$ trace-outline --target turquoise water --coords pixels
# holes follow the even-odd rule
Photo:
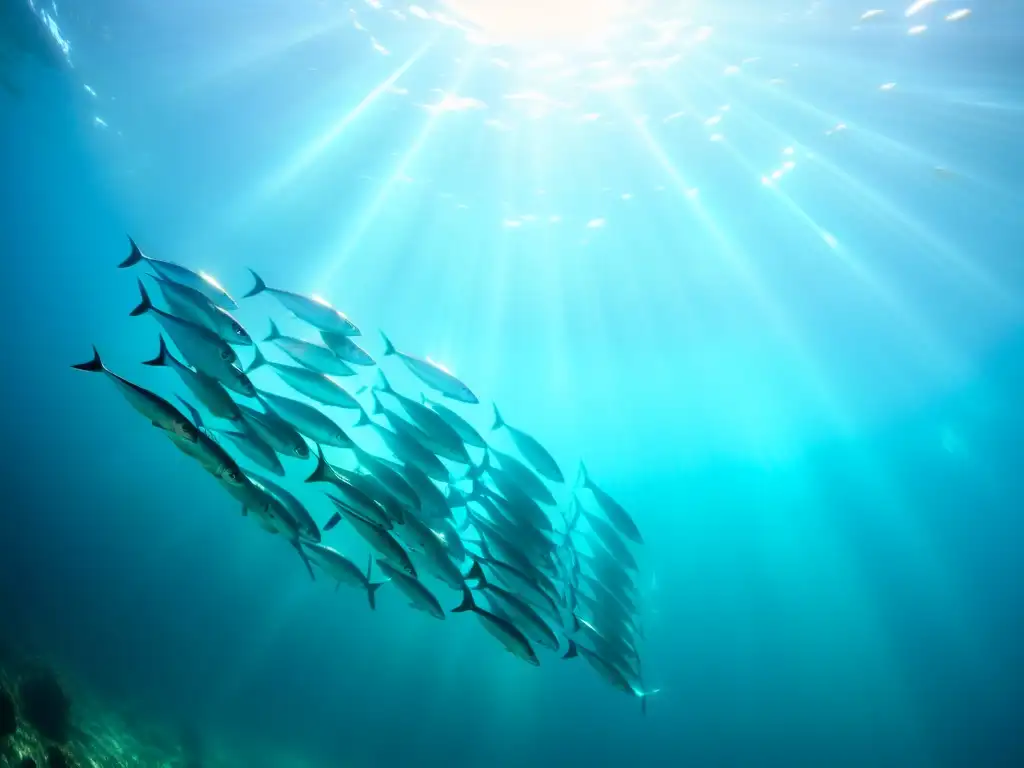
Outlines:
[[[1021,10],[1006,2],[900,4],[814,3],[647,3],[628,16],[601,17],[601,3],[527,3],[493,23],[495,7],[311,2],[89,2],[50,11],[70,63],[16,0],[4,0],[2,72],[3,348],[4,515],[0,516],[0,634],[5,643],[46,658],[96,699],[145,723],[184,724],[238,765],[409,766],[911,766],[1010,765],[1024,756],[1018,722],[1024,619],[1019,558],[1023,358]],[[380,328],[402,349],[442,362],[480,395],[479,411],[459,410],[486,431],[491,401],[556,455],[570,482],[580,460],[641,526],[644,685],[659,689],[642,717],[638,702],[608,686],[586,665],[543,652],[539,669],[511,657],[469,617],[428,618],[385,587],[372,614],[362,593],[311,581],[291,549],[238,514],[237,504],[130,409],[107,382],[69,369],[98,347],[110,368],[166,396],[181,391],[172,373],[139,365],[157,353],[157,324],[135,317],[137,271],[115,269],[127,255],[127,232],[151,255],[210,272],[238,299],[256,271],[272,285],[323,296],[354,320],[395,387],[418,395],[417,382],[383,354]],[[260,340],[270,317],[294,336],[307,331],[269,296],[241,300],[237,318]],[[331,511],[321,493],[301,483],[314,464],[289,463],[288,482],[323,524]],[[367,548],[342,525],[324,537],[362,563]],[[591,32],[614,31],[602,46],[578,44],[584,18]],[[266,370],[253,379],[281,395],[288,389]],[[438,590],[445,609],[457,606],[458,593]],[[330,411],[348,429],[356,414]]]

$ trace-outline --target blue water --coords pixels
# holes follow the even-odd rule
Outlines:
[[[3,480],[0,526],[0,638],[49,660],[103,699],[148,721],[185,723],[248,754],[238,765],[285,765],[268,754],[294,754],[317,766],[998,766],[1024,763],[1019,711],[1024,676],[1021,530],[1024,414],[1023,231],[1024,10],[1008,2],[936,2],[907,17],[905,4],[879,3],[885,15],[860,22],[866,3],[653,3],[604,51],[578,51],[563,41],[492,47],[396,3],[95,1],[61,5],[55,17],[73,66],[59,66],[3,40],[0,141]],[[250,288],[249,266],[275,285],[325,296],[358,323],[374,356],[381,328],[402,348],[443,362],[482,395],[477,426],[489,426],[489,402],[545,443],[571,476],[579,459],[633,514],[644,533],[645,675],[653,689],[647,714],[585,667],[546,654],[537,670],[503,652],[476,622],[453,615],[442,625],[384,590],[373,614],[360,593],[310,581],[291,550],[250,522],[209,478],[133,412],[106,381],[69,369],[97,346],[110,368],[168,396],[179,383],[171,373],[138,365],[157,354],[157,325],[127,314],[138,301],[135,270],[118,271],[129,232],[150,254],[211,272],[237,297]],[[266,296],[244,301],[237,317],[261,339],[269,316],[297,335],[303,327]],[[328,537],[361,561],[366,551],[340,528]],[[413,386],[391,359],[381,363],[397,385]],[[521,11],[550,19],[556,1]],[[290,464],[291,488],[311,469]]]

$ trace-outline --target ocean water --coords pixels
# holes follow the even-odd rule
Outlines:
[[[188,733],[209,765],[508,768],[524,766],[996,766],[1024,764],[1024,597],[1024,488],[1024,260],[1024,7],[1005,1],[632,3],[563,1],[427,3],[224,0],[38,2],[66,53],[19,0],[4,0],[0,41],[0,284],[4,498],[0,510],[0,648],[46,661],[67,681],[82,728],[105,731],[103,765],[185,765],[149,752],[148,738],[169,750]],[[427,618],[385,586],[372,613],[361,593],[310,579],[290,548],[258,528],[210,478],[133,412],[106,380],[70,369],[97,347],[112,370],[167,396],[182,390],[172,373],[139,365],[157,353],[158,327],[150,318],[130,318],[142,269],[118,270],[132,235],[149,254],[213,273],[236,298],[251,287],[250,267],[275,286],[323,296],[352,318],[397,389],[419,392],[376,335],[383,328],[400,348],[445,363],[482,397],[465,415],[487,429],[491,402],[556,455],[571,485],[578,461],[633,514],[647,541],[640,556],[647,713],[585,666],[545,652],[537,669],[513,658],[468,617]],[[242,300],[237,316],[259,341],[271,317],[289,334],[309,333],[268,296]],[[322,524],[331,511],[319,491],[301,483],[314,465],[289,462],[288,480]],[[324,538],[362,563],[368,550],[341,525]],[[256,383],[283,394],[286,386],[264,370]],[[438,590],[445,609],[457,606],[458,593]],[[330,411],[348,429],[355,412]]]

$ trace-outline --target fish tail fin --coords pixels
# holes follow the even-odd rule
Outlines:
[[[373,389],[390,394],[394,394],[394,391],[384,373],[382,369],[378,369],[377,373],[378,385]]]
[[[372,396],[373,402],[373,406],[372,415],[379,415],[384,413],[384,409],[381,402],[374,392]]]
[[[265,342],[273,341],[282,337],[282,335],[279,330],[275,322],[271,319],[269,322],[269,331],[267,335],[263,340]]]
[[[358,389],[354,390],[356,395],[360,395],[372,388],[368,385],[361,385]]]
[[[491,429],[492,431],[497,430],[505,426],[505,422],[501,416],[496,404],[492,404],[494,419]]]
[[[589,489],[591,486],[591,482],[584,463],[580,461],[576,482],[575,484],[576,488],[585,488]]]
[[[562,659],[566,660],[578,657],[578,648],[575,642],[571,638],[568,641],[568,648],[566,652],[562,657]]]
[[[254,296],[267,290],[267,285],[259,275],[255,271],[250,268],[249,270],[254,280],[254,286],[250,291],[244,294],[242,298],[246,298]]]
[[[380,333],[385,346],[383,356],[388,356],[398,354],[396,349],[386,334],[382,330]]]
[[[480,565],[479,561],[474,560],[473,564],[466,576],[467,580],[472,579],[478,582],[477,589],[484,589],[488,586],[488,582],[485,573]]]
[[[149,296],[140,278],[138,281],[138,286],[140,293],[140,302],[129,314],[134,317],[141,315],[151,310],[153,306]]]
[[[376,594],[380,587],[382,587],[386,582],[379,582],[375,583],[369,583],[367,589],[368,602],[371,610],[376,610]]]
[[[472,592],[465,584],[462,588],[463,598],[459,606],[451,610],[452,613],[467,612],[475,611],[477,608]]]
[[[99,353],[96,347],[93,345],[93,358],[89,361],[72,365],[72,368],[83,371],[92,372],[101,372],[105,370]]]
[[[430,402],[425,393],[421,391],[420,394],[420,400],[421,404],[426,405],[428,405]]]
[[[177,394],[177,399],[181,402],[188,412],[190,417],[197,429],[205,429],[201,415],[197,409],[183,397]]]
[[[318,443],[317,448],[317,464],[314,470],[305,481],[306,483],[323,482],[327,481],[331,477],[331,472],[324,455],[322,447]]]
[[[311,580],[316,581],[315,574],[310,560],[308,556],[301,546],[300,542],[296,539],[291,542],[296,551],[308,570]]]
[[[327,532],[331,530],[339,524],[342,518],[340,512],[335,512],[323,527],[322,531]]]
[[[157,356],[150,360],[142,362],[143,365],[152,366],[168,366],[170,354],[167,347],[166,342],[162,334],[159,337],[160,348]]]
[[[245,373],[247,374],[267,364],[267,360],[257,345],[253,344],[254,355],[250,365],[246,368]]]
[[[373,423],[366,411],[360,406],[360,416],[354,426],[356,427],[363,426],[367,426]]]
[[[140,262],[143,258],[143,254],[133,239],[129,235],[128,237],[131,248],[130,254],[122,262],[118,264],[118,268],[128,268]]]

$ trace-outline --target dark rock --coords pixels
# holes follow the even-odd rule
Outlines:
[[[0,739],[3,739],[15,733],[17,729],[17,715],[15,702],[11,693],[4,687],[0,685]]]
[[[37,763],[32,757],[26,757],[18,764],[17,768],[37,768]]]
[[[50,746],[47,751],[47,762],[48,768],[73,768],[70,758],[62,750],[55,746]]]
[[[28,675],[20,681],[18,689],[22,715],[25,721],[46,739],[58,743],[65,743],[70,735],[70,722],[71,703],[55,674],[48,670],[39,670]]]

